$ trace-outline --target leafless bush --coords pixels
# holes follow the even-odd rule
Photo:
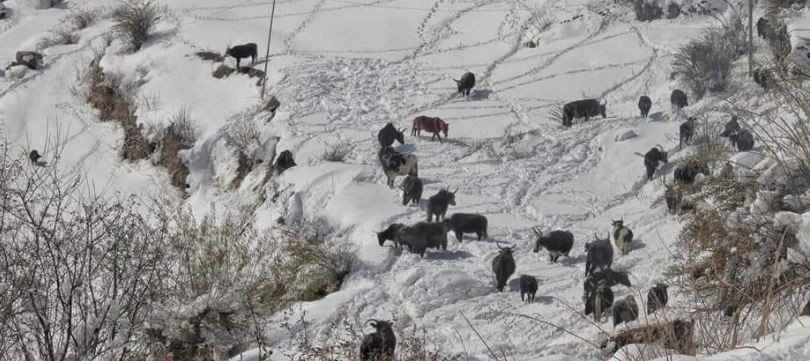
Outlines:
[[[696,97],[702,98],[707,91],[720,92],[727,88],[733,64],[745,48],[743,25],[741,18],[736,13],[732,13],[721,25],[707,29],[700,38],[694,39],[679,48],[675,54],[672,64],[674,75],[680,77],[680,79]]]
[[[170,124],[165,130],[159,142],[160,154],[159,164],[167,169],[170,175],[171,184],[181,189],[185,189],[187,186],[186,179],[189,173],[188,168],[180,155],[181,151],[192,148],[197,138],[196,131],[192,120],[190,114],[186,108],[182,108],[170,118]]]
[[[69,45],[78,43],[80,37],[77,31],[68,27],[60,26],[51,30],[50,34],[41,39],[37,44],[37,49],[41,50],[58,45]]]
[[[4,347],[3,355],[9,359],[63,360],[67,358],[132,360],[146,358],[149,350],[142,341],[140,332],[148,316],[149,305],[159,301],[164,290],[161,283],[164,257],[162,234],[152,231],[134,199],[112,199],[85,192],[86,188],[78,175],[59,173],[59,166],[31,169],[25,160],[9,158],[4,148],[0,168],[0,241],[0,304],[4,320],[0,324],[0,347]]]
[[[92,7],[87,6],[83,7],[72,8],[66,18],[67,22],[69,23],[78,30],[82,30],[94,24],[101,19],[105,18],[108,14],[107,9],[99,7]]]
[[[130,47],[132,51],[138,51],[149,38],[151,33],[158,23],[163,15],[168,11],[167,8],[159,6],[155,2],[147,0],[129,0],[123,2],[114,10],[112,15],[114,23],[113,29],[118,36],[123,41]]]
[[[315,339],[310,328],[310,324],[305,318],[305,312],[298,313],[296,318],[291,311],[285,313],[288,319],[282,323],[282,327],[291,335],[297,352],[285,355],[293,360],[331,361],[336,360],[354,360],[360,358],[360,347],[364,335],[363,324],[365,320],[359,320],[352,316],[349,309],[345,307],[340,309],[330,321],[326,330],[319,333],[319,339]],[[432,345],[427,330],[413,327],[406,328],[400,325],[395,318],[391,318],[397,339],[396,353],[395,359],[406,361],[454,361],[463,359],[460,355],[452,356],[445,355],[437,345]]]
[[[251,154],[251,149],[260,145],[260,131],[252,115],[248,113],[244,113],[236,116],[229,122],[226,128],[224,136],[227,145],[233,147],[239,152],[246,154]]]
[[[321,160],[333,162],[345,162],[348,157],[353,153],[353,147],[350,143],[344,142],[328,145],[324,150],[321,155]]]

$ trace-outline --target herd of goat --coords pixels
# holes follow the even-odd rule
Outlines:
[[[631,250],[634,234],[620,219],[611,221],[613,232],[602,239],[594,233],[594,241],[585,244],[586,260],[583,300],[586,315],[593,314],[594,320],[601,321],[604,312],[610,309],[614,326],[636,320],[639,314],[638,304],[632,294],[615,301],[612,287],[619,285],[632,286],[627,272],[612,269],[614,249],[611,239],[619,251],[626,256]],[[457,213],[445,217],[449,207],[456,205],[456,191],[442,189],[426,200],[427,219],[412,225],[393,223],[381,232],[375,232],[380,246],[391,240],[400,251],[404,247],[423,258],[428,248],[447,250],[447,233],[452,230],[458,242],[462,242],[464,234],[475,234],[479,241],[487,238],[488,219],[481,214]],[[393,188],[396,177],[405,176],[402,186],[402,205],[418,205],[422,198],[423,184],[418,175],[418,163],[415,155],[401,153],[393,148],[394,141],[404,145],[404,129],[397,129],[389,122],[378,133],[378,140],[381,147],[378,157],[389,187]],[[574,236],[570,231],[556,230],[546,233],[533,227],[536,237],[533,252],[537,253],[544,249],[549,253],[549,262],[556,263],[560,256],[568,256],[574,245]],[[370,320],[377,331],[365,337],[361,348],[363,359],[371,359],[375,355],[393,355],[396,342],[390,322]],[[600,115],[606,118],[606,103],[593,99],[585,99],[567,103],[563,106],[562,123],[566,128],[572,126],[575,119]],[[503,247],[496,241],[499,252],[490,264],[496,280],[496,289],[501,293],[516,269],[513,253],[515,246]],[[733,117],[719,135],[728,139],[738,151],[748,151],[753,148],[754,138],[750,132],[740,127],[737,117]],[[433,139],[447,138],[449,125],[439,117],[416,116],[412,121],[411,136],[418,136],[422,130],[433,134]],[[688,162],[675,168],[673,176],[676,182],[686,184],[694,182],[699,174],[710,175],[708,164]],[[660,164],[668,162],[667,151],[658,145],[642,155],[647,180],[652,180]],[[651,314],[665,307],[668,301],[667,284],[658,283],[647,292],[647,313]],[[536,277],[524,274],[519,277],[521,301],[534,302],[538,286]],[[695,133],[696,122],[694,116],[689,118],[679,126],[679,147],[690,144]],[[673,186],[666,184],[664,197],[669,211],[674,213],[680,206],[681,196],[673,191]],[[475,76],[468,72],[456,81],[459,93],[468,97],[475,84]],[[685,91],[675,89],[670,98],[672,109],[679,110],[689,105]],[[638,106],[641,117],[647,118],[652,107],[652,100],[647,96],[640,96]],[[665,327],[685,328],[681,320]]]

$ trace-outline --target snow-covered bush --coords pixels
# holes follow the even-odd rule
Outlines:
[[[634,10],[637,20],[646,22],[661,19],[664,13],[663,9],[658,4],[655,0],[636,0],[634,4]]]
[[[701,37],[692,40],[680,47],[674,55],[674,59],[672,63],[673,74],[681,80],[697,98],[702,98],[707,91],[718,92],[725,90],[729,84],[733,63],[744,50],[746,45],[743,36],[745,34],[741,18],[735,14],[731,14],[720,26],[712,27],[706,30]]]
[[[87,359],[144,359],[147,355],[146,345],[140,342],[140,334],[150,311],[149,305],[159,301],[164,293],[163,282],[165,259],[163,234],[154,230],[139,211],[136,199],[103,198],[90,193],[78,174],[60,173],[57,154],[45,152],[52,162],[48,168],[30,167],[26,159],[11,159],[4,149],[0,162],[0,216],[0,312],[0,345],[4,359],[72,360]]]
[[[51,29],[51,33],[40,40],[37,44],[37,50],[42,50],[57,45],[69,45],[78,43],[80,38],[78,32],[70,27],[60,26],[55,28]]]
[[[109,16],[109,11],[107,8],[99,7],[84,6],[82,7],[78,7],[72,8],[66,17],[66,21],[72,25],[75,29],[80,30],[84,29]]]
[[[353,146],[349,143],[343,142],[332,144],[327,146],[321,154],[321,160],[333,162],[345,162],[348,157],[352,154],[353,150]]]
[[[158,6],[155,2],[148,0],[130,0],[124,2],[115,9],[112,15],[114,23],[113,29],[122,41],[134,51],[138,51],[148,39],[152,31],[156,26],[162,17],[168,10],[164,7]]]

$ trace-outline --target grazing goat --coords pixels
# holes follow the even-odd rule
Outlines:
[[[617,271],[609,268],[607,269],[597,271],[587,277],[584,283],[584,290],[586,295],[590,292],[595,289],[598,284],[602,281],[608,287],[612,287],[620,284],[630,288],[632,285],[627,272]]]
[[[647,118],[649,114],[652,105],[652,101],[649,97],[645,95],[640,97],[638,103],[638,107],[640,111],[642,119],[643,118]]]
[[[724,129],[722,133],[721,131],[720,137],[730,137],[738,132],[741,128],[738,122],[738,117],[736,116],[732,116],[732,119],[724,125]]]
[[[667,152],[662,149],[664,148],[659,145],[655,147],[651,148],[648,152],[643,155],[644,159],[644,163],[646,170],[646,176],[648,181],[653,179],[654,174],[660,162],[667,163],[668,161],[667,156]]]
[[[680,109],[684,107],[688,106],[688,101],[686,93],[679,89],[676,89],[672,91],[670,99],[671,100],[671,104],[674,109]]]
[[[532,228],[537,237],[533,252],[536,253],[540,252],[541,247],[547,249],[549,253],[549,260],[554,263],[555,263],[561,255],[568,257],[571,250],[573,248],[574,238],[572,232],[557,230],[553,231],[547,236],[543,236],[543,232],[536,228]]]
[[[413,204],[418,206],[420,201],[423,190],[423,182],[419,178],[414,175],[408,175],[404,180],[402,184],[403,192],[402,201],[402,205],[408,205],[409,202]]]
[[[604,119],[606,116],[606,102],[602,103],[595,99],[585,99],[567,103],[564,105],[562,115],[562,122],[564,126],[569,127],[573,124],[573,120],[577,118],[586,118],[587,122],[591,116],[601,115]]]
[[[420,258],[424,258],[425,253],[428,246],[428,241],[424,233],[411,226],[401,226],[394,231],[394,242],[400,246],[407,245],[411,253],[419,254]]]
[[[676,320],[674,321],[660,324],[650,325],[645,325],[641,327],[623,331],[616,335],[605,339],[599,346],[610,354],[614,353],[624,346],[636,344],[655,344],[665,349],[673,349],[677,354],[696,355],[696,347],[693,338],[693,321]],[[608,344],[612,344],[609,350]]]
[[[394,182],[397,176],[408,175],[418,176],[418,162],[416,156],[411,154],[402,154],[393,149],[391,146],[381,148],[378,154],[378,157],[383,170],[387,178],[387,184],[390,188],[394,188]]]
[[[756,25],[757,33],[760,38],[767,39],[769,35],[769,32],[771,28],[771,25],[769,20],[763,17],[760,17],[757,22]]]
[[[456,206],[455,196],[457,189],[455,191],[451,192],[445,189],[442,189],[436,194],[432,196],[428,199],[427,212],[427,222],[432,222],[434,214],[436,217],[436,221],[438,222],[443,220],[450,205]]]
[[[693,117],[689,117],[688,120],[681,124],[679,130],[679,149],[681,149],[684,143],[691,144],[691,140],[693,136],[695,128],[695,121],[697,119]]]
[[[613,324],[614,328],[621,323],[628,323],[637,319],[639,312],[638,306],[635,299],[632,295],[628,295],[622,300],[617,301],[613,305],[612,313],[613,319]]]
[[[681,165],[676,168],[674,172],[674,180],[679,183],[685,184],[689,184],[693,183],[696,179],[698,174],[703,174],[707,176],[711,175],[710,168],[709,170],[708,164],[701,164],[695,161],[691,161]]]
[[[660,309],[662,309],[667,306],[668,300],[668,292],[667,294],[668,285],[662,283],[658,283],[650,289],[647,295],[647,308],[646,313],[651,314]]]
[[[236,68],[239,69],[240,67],[240,62],[241,58],[245,58],[250,57],[253,65],[257,56],[257,45],[254,43],[247,43],[245,44],[239,45],[232,47],[227,47],[225,54],[226,56],[230,56],[236,59]]]
[[[403,131],[395,128],[392,123],[387,123],[378,133],[378,141],[382,148],[383,147],[391,146],[395,142],[393,141],[397,141],[401,144],[404,144],[404,135]]]
[[[397,232],[406,225],[399,223],[394,223],[384,230],[380,232],[376,232],[378,240],[378,242],[381,247],[384,246],[385,241],[390,240],[394,242],[396,247],[400,249],[402,248],[396,236]]]
[[[753,149],[754,144],[754,140],[753,136],[748,130],[742,129],[731,135],[729,138],[732,143],[740,152],[749,151]]]
[[[488,237],[487,231],[488,225],[488,221],[486,217],[478,214],[455,213],[448,219],[444,219],[443,222],[447,224],[449,229],[454,232],[458,242],[461,243],[463,238],[464,233],[473,233],[477,235],[479,241],[480,241]]]
[[[608,234],[606,238],[600,240],[596,234],[594,234],[595,241],[585,244],[586,256],[586,268],[585,273],[586,277],[594,273],[598,269],[596,268],[606,269],[611,267],[613,259],[613,249],[610,240],[610,234]]]
[[[492,269],[495,274],[497,283],[496,288],[499,292],[502,292],[509,278],[516,270],[516,265],[512,253],[513,250],[516,246],[504,248],[499,245],[499,243],[495,243],[500,250],[499,254],[492,260]]]
[[[286,170],[297,165],[294,160],[292,152],[288,150],[284,150],[286,151],[281,152],[277,158],[273,167],[274,172],[279,175],[281,174]]]
[[[614,229],[613,235],[617,248],[623,253],[621,254],[627,255],[631,249],[632,240],[634,236],[632,230],[631,230],[623,224],[623,219],[618,220],[611,220],[611,223]]]
[[[475,85],[476,80],[474,74],[470,72],[466,72],[461,76],[461,80],[452,79],[457,83],[457,92],[465,96],[469,96],[472,89]]]
[[[683,197],[682,192],[674,186],[669,184],[665,184],[666,189],[664,195],[665,200],[668,210],[672,214],[676,214],[681,204]]]
[[[419,222],[412,226],[412,227],[420,236],[426,240],[426,246],[429,248],[433,248],[445,250],[447,249],[447,233],[449,229],[448,225],[442,222],[436,223]]]
[[[534,276],[528,275],[520,275],[520,283],[521,301],[524,301],[524,295],[528,295],[528,303],[534,303],[536,293],[538,288],[538,284],[537,280]]]
[[[755,83],[763,88],[766,92],[771,81],[772,75],[771,71],[767,68],[757,67],[753,72],[753,79]]]
[[[438,117],[417,116],[412,121],[412,127],[411,136],[420,136],[422,129],[434,135],[430,138],[433,140],[438,137],[439,143],[443,143],[440,132],[444,132],[444,136],[446,139],[448,135],[449,125],[444,120]]]
[[[365,323],[371,323],[371,326],[375,328],[375,332],[365,336],[360,347],[361,361],[371,361],[394,360],[394,356],[397,340],[392,328],[393,322],[371,319]]]
[[[596,285],[588,291],[583,298],[585,305],[585,315],[594,314],[594,320],[600,322],[604,313],[610,308],[612,307],[614,300],[614,295],[610,287],[603,281],[594,284]]]

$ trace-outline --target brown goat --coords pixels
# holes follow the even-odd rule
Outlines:
[[[433,134],[432,140],[438,136],[440,143],[443,143],[439,133],[443,132],[446,139],[447,137],[449,126],[445,121],[438,117],[416,116],[412,122],[412,129],[411,136],[417,136],[424,130]]]

